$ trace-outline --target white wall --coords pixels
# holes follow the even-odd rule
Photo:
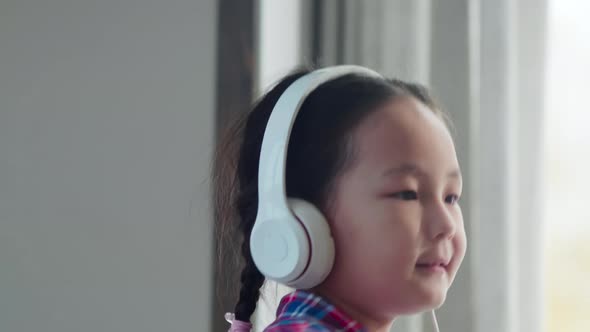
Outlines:
[[[0,4],[0,331],[14,332],[119,331],[209,331],[211,289],[211,232],[208,193],[208,170],[213,137],[216,4],[215,0],[105,0],[101,1],[67,0],[2,0]]]
[[[256,15],[258,23],[256,33],[258,43],[256,48],[258,65],[256,75],[257,80],[255,98],[259,97],[284,76],[302,64],[304,49],[302,41],[302,19],[303,1],[292,1],[258,0]]]

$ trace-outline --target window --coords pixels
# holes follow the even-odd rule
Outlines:
[[[590,86],[590,22],[587,17],[590,7],[590,2],[583,0],[549,0],[549,29],[545,131],[545,175],[546,191],[544,195],[545,231],[545,286],[546,301],[545,324],[547,332],[590,332],[590,255],[590,101],[588,97]]]

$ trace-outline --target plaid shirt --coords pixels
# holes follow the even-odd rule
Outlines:
[[[321,332],[330,331],[353,332],[366,332],[366,330],[357,322],[348,317],[341,311],[319,296],[300,290],[294,292],[283,297],[277,311],[277,319],[263,331],[268,332],[291,332],[308,331]]]

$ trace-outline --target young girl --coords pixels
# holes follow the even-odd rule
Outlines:
[[[303,100],[289,136],[285,171],[287,196],[302,199],[317,207],[327,222],[334,245],[333,263],[329,263],[327,276],[315,286],[296,290],[282,299],[275,320],[265,331],[360,331],[387,332],[398,316],[436,309],[442,305],[465,254],[466,241],[459,199],[462,187],[462,179],[453,141],[443,115],[423,86],[353,71],[326,81],[317,87]],[[241,249],[245,262],[241,277],[241,287],[234,314],[226,317],[232,324],[230,331],[249,331],[252,326],[249,322],[265,279],[253,260],[250,239],[258,210],[258,175],[263,139],[269,118],[277,101],[290,86],[314,73],[304,70],[287,76],[272,88],[223,140],[217,151],[215,172],[216,217],[224,229],[235,224],[243,235]]]

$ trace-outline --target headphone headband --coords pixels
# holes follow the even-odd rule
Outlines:
[[[288,206],[286,194],[286,161],[289,137],[294,123],[301,106],[309,94],[319,86],[324,83],[349,74],[357,74],[365,76],[381,78],[379,73],[364,67],[353,65],[340,65],[316,70],[303,76],[290,85],[280,97],[273,109],[267,124],[261,148],[258,179],[258,216],[268,214],[273,215],[275,211],[283,211],[288,210]]]
[[[301,77],[291,84],[279,98],[272,111],[265,130],[260,153],[258,181],[258,209],[256,219],[250,237],[250,250],[255,264],[265,277],[298,288],[312,288],[326,278],[332,267],[334,259],[334,243],[328,223],[318,208],[303,200],[286,197],[286,163],[289,137],[298,112],[306,97],[316,88],[326,82],[348,74],[356,74],[373,77],[381,77],[378,73],[359,66],[337,66],[314,71]]]

